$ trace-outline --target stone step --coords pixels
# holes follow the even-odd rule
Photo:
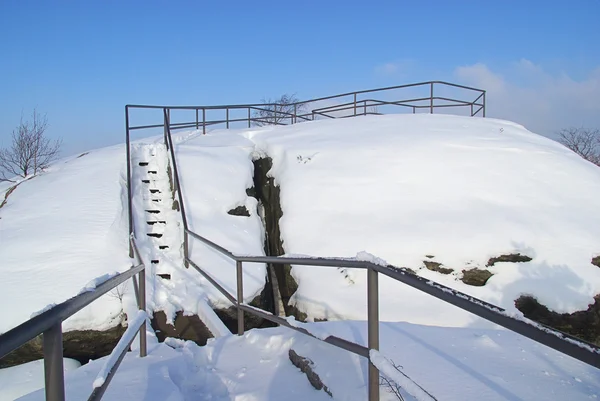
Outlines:
[[[160,238],[164,235],[161,233],[147,233],[147,236],[158,238]]]
[[[159,220],[156,220],[152,221],[147,221],[148,226],[149,225],[160,224],[166,224],[166,221]]]
[[[168,249],[170,247],[167,245],[159,245],[159,249],[164,250],[164,249]]]
[[[138,164],[143,167],[144,166],[148,166],[149,162],[139,162]]]
[[[153,194],[157,193],[161,193],[162,192],[158,189],[149,189],[150,193]]]
[[[158,214],[162,211],[158,210],[147,209],[146,212],[153,214]]]

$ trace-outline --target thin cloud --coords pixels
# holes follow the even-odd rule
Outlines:
[[[454,75],[460,82],[487,90],[487,116],[511,120],[524,125],[533,132],[552,137],[561,128],[575,126],[600,127],[600,67],[590,72],[586,78],[579,80],[574,79],[565,73],[553,74],[547,71],[543,67],[525,59],[512,63],[511,68],[501,72],[493,70],[485,64],[481,63],[455,68]]]

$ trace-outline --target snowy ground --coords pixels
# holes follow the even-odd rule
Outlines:
[[[515,313],[513,301],[521,294],[531,294],[558,313],[586,309],[600,291],[600,270],[589,262],[599,252],[600,216],[595,212],[600,206],[600,170],[557,143],[507,121],[439,115],[389,115],[303,123],[284,127],[269,127],[233,132],[217,131],[205,136],[195,136],[177,149],[205,149],[210,155],[202,174],[183,161],[181,170],[187,199],[218,199],[211,190],[222,173],[236,169],[240,180],[250,180],[243,167],[248,165],[246,149],[255,144],[254,157],[271,156],[274,164],[270,173],[280,186],[283,217],[280,222],[285,251],[290,254],[352,257],[365,250],[396,265],[410,267],[421,275],[503,307]],[[312,318],[340,319],[365,319],[365,272],[297,266],[292,271],[300,286],[292,301]],[[383,277],[380,283],[382,319],[446,326],[465,326],[477,324],[474,317]],[[489,269],[494,275],[484,287],[468,286],[460,281],[463,269],[484,268],[490,257],[517,252],[533,257],[527,264],[498,263]],[[436,261],[455,271],[449,276],[423,268],[423,260]],[[208,172],[213,178],[212,185],[190,189],[185,185]],[[220,234],[207,235],[221,245],[230,232],[222,229]],[[236,184],[229,192],[239,194],[241,186]],[[231,227],[222,221],[218,227]]]
[[[250,330],[242,337],[230,336],[211,341],[205,347],[174,341],[175,349],[163,344],[153,346],[147,358],[141,359],[134,353],[128,354],[103,399],[108,400],[244,400],[261,401],[286,399],[292,401],[331,399],[328,395],[311,387],[306,378],[288,359],[289,348],[313,361],[313,368],[332,392],[334,400],[366,400],[367,363],[365,359],[285,328]],[[407,382],[404,388],[414,393],[403,392],[406,400],[428,400],[414,383],[439,400],[499,400],[595,400],[600,393],[600,371],[507,331],[457,328],[438,328],[401,323],[383,323],[381,329],[381,353],[400,367]],[[67,374],[67,400],[87,399],[103,360],[97,360]],[[366,325],[362,322],[318,322],[319,328],[365,345]],[[41,391],[22,398],[22,401],[43,400]],[[382,387],[382,400],[391,401],[394,397]]]
[[[44,388],[44,379],[43,360],[38,360],[10,368],[0,369],[0,401],[12,401],[22,396],[43,388]],[[65,372],[73,370],[81,366],[79,362],[74,360],[65,358],[63,363]]]
[[[254,201],[244,190],[252,185],[252,159],[261,156],[273,157],[272,175],[281,189],[283,217],[280,223],[286,253],[350,257],[366,251],[399,266],[410,267],[423,276],[516,312],[512,303],[520,294],[531,294],[555,311],[570,312],[586,308],[600,290],[600,270],[589,262],[600,250],[596,240],[600,235],[600,170],[556,143],[506,121],[436,115],[402,115],[311,122],[285,127],[213,132],[203,137],[196,132],[176,134],[175,140],[190,228],[238,254],[263,254],[263,230]],[[62,160],[46,172],[18,186],[0,212],[0,258],[2,264],[0,333],[28,319],[32,313],[73,296],[92,278],[128,268],[124,148],[120,146],[96,150],[81,157]],[[503,331],[481,331],[482,321],[385,278],[380,279],[381,320],[404,321],[419,325],[382,323],[382,352],[404,367],[408,375],[442,399],[591,399],[598,394],[598,372]],[[159,345],[147,360],[139,361],[131,354],[115,380],[114,400],[124,393],[131,399],[191,399],[201,387],[216,400],[234,395],[246,400],[277,399],[283,389],[299,388],[297,398],[318,397],[287,359],[287,348],[310,341],[277,329],[218,340],[203,349],[190,344],[176,351]],[[167,203],[160,205],[174,224],[164,232],[174,246],[160,256],[143,232],[136,233],[146,261],[157,255],[166,263],[147,269],[167,269],[173,276],[168,284],[148,274],[149,308],[198,313],[209,303],[226,307],[224,299],[192,270],[181,269],[181,222]],[[311,318],[363,320],[367,314],[364,272],[294,266],[292,272],[300,286],[292,301]],[[115,296],[105,296],[63,324],[65,329],[105,329],[119,323],[121,309],[133,310],[133,291],[127,293],[122,304]],[[236,269],[231,262],[192,240],[191,255],[233,293]],[[494,275],[483,288],[468,286],[459,281],[463,268],[484,267],[490,257],[518,251],[534,259],[522,264],[499,263],[489,269]],[[318,368],[329,366],[323,357],[342,361],[350,383],[364,383],[364,362],[322,351],[319,344],[305,349]],[[69,374],[72,400],[89,391],[100,364],[96,361]],[[245,300],[251,300],[264,285],[265,266],[245,264]],[[345,337],[364,340],[363,326],[339,322],[327,327]],[[146,199],[140,186],[135,190],[136,227],[144,226]],[[150,138],[140,152],[152,151],[159,155],[156,166],[166,166],[166,150]],[[421,267],[428,256],[455,271],[446,276]],[[229,216],[226,211],[245,204],[251,217]],[[331,388],[342,394],[341,379],[331,378]],[[169,188],[164,179],[156,184]]]

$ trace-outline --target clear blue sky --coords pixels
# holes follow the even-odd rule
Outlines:
[[[52,1],[4,0],[0,4],[0,146],[5,146],[22,113],[29,114],[34,107],[49,116],[49,136],[64,138],[64,155],[123,141],[124,105],[128,103],[163,104],[214,104],[256,102],[265,97],[274,97],[287,92],[308,98],[359,89],[438,79],[478,85],[489,90],[489,115],[517,120],[545,134],[551,133],[543,113],[554,116],[553,125],[597,124],[598,107],[585,111],[558,113],[588,99],[599,103],[600,87],[600,1],[384,1],[376,2],[356,1],[227,1]],[[513,95],[530,105],[538,99],[554,103],[528,112],[526,105],[517,107],[509,100]]]

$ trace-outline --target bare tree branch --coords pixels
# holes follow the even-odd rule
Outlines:
[[[263,98],[261,101],[264,106],[256,108],[253,113],[253,123],[255,126],[274,125],[282,125],[286,124],[286,121],[292,122],[292,119],[296,116],[300,114],[305,110],[306,104],[298,100],[295,94],[284,94],[279,98],[274,100]]]
[[[0,149],[0,181],[12,181],[6,175],[25,177],[36,174],[48,167],[51,162],[57,159],[62,142],[60,139],[55,140],[51,140],[45,136],[45,132],[48,126],[46,115],[42,116],[34,109],[31,121],[25,121],[21,118],[19,126],[12,133],[11,147]]]
[[[596,129],[576,128],[569,128],[558,131],[559,138],[559,142],[579,155],[583,158],[599,166],[600,166],[600,130]]]

